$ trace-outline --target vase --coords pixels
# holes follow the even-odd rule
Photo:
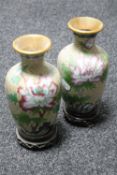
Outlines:
[[[102,31],[103,27],[103,22],[98,19],[90,17],[76,17],[71,19],[68,23],[68,27],[73,33],[75,38],[73,43],[63,48],[60,52],[58,56],[58,63],[57,63],[62,79],[62,96],[64,104],[64,110],[65,118],[70,122],[74,124],[79,125],[88,126],[94,124],[99,119],[101,107],[101,99],[104,89],[106,79],[108,70],[108,56],[105,50],[95,44],[95,38],[98,32]]]
[[[10,109],[14,120],[17,126],[16,133],[17,139],[20,144],[25,147],[29,149],[41,149],[52,145],[56,143],[57,137],[57,130],[56,121],[57,113],[59,108],[60,96],[60,76],[59,72],[56,67],[50,64],[44,60],[44,54],[50,49],[51,45],[51,40],[47,37],[43,35],[33,34],[27,34],[29,35],[24,35],[17,38],[13,41],[13,47],[16,52],[21,56],[21,62],[13,66],[8,72],[6,76],[5,87]]]

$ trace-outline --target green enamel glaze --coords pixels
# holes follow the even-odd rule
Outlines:
[[[30,121],[29,116],[27,114],[23,113],[19,114],[13,114],[13,116],[18,123],[24,123],[28,124]]]
[[[87,81],[87,82],[82,83],[81,85],[77,85],[78,90],[79,88],[92,89],[96,88],[96,85],[92,82]]]
[[[70,83],[72,81],[71,74],[71,73],[65,64],[62,64],[62,66],[63,76],[66,81]]]
[[[60,90],[57,95],[55,99],[57,101],[59,101],[61,97],[61,90]]]
[[[16,71],[19,73],[21,73],[21,65],[20,64],[16,67]]]
[[[22,71],[26,72],[25,71],[27,70],[28,66],[29,65],[23,65],[22,67]]]
[[[53,107],[53,112],[57,113],[59,111],[60,103],[59,102],[61,98],[61,91],[59,91],[55,99],[56,103],[57,102],[54,108]]]
[[[43,118],[45,114],[48,109],[47,108],[43,108],[43,109],[38,107],[36,108],[31,109],[34,116],[37,115],[38,115],[42,118]]]
[[[108,66],[104,71],[102,76],[101,79],[102,82],[106,80],[108,73]]]
[[[40,89],[37,88],[33,89],[33,90],[35,94],[39,94],[39,90]]]
[[[108,61],[108,57],[107,53],[104,52],[102,55],[102,57],[106,64]]]
[[[87,55],[88,56],[92,55],[91,54],[91,52],[87,49],[83,48],[83,53]]]
[[[38,113],[43,111],[39,108],[33,108],[30,110],[34,113]]]
[[[13,116],[17,122],[18,123],[22,124],[26,123],[24,124],[29,124],[31,121],[35,123],[40,124],[47,121],[46,120],[46,119],[42,117],[38,117],[37,119],[37,117],[31,118],[29,118],[28,114],[24,113],[20,113],[22,114],[13,114]]]
[[[108,64],[109,57],[105,50],[104,50],[98,46],[98,47],[100,54],[101,58],[103,59],[104,63]]]
[[[11,102],[17,103],[18,101],[17,95],[14,93],[15,94],[10,94],[7,96],[8,100],[13,101]]]
[[[56,105],[53,109],[53,112],[57,113],[59,110],[59,106],[61,105],[57,104]]]
[[[21,79],[20,75],[21,71],[21,65],[20,64],[16,66],[14,72],[14,74],[11,78],[12,83],[16,85],[18,84]]]
[[[79,97],[77,96],[71,96],[65,93],[63,93],[63,96],[64,100],[68,102],[69,103],[77,102],[81,104],[87,103],[90,99],[90,96]]]
[[[13,84],[17,85],[19,82],[20,81],[20,77],[19,76],[15,76],[11,78],[11,80],[13,83]]]

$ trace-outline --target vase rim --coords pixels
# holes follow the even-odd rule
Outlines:
[[[80,17],[75,17],[69,20],[68,23],[68,28],[74,32],[74,33],[88,35],[95,34],[101,31],[102,31],[102,30],[104,26],[103,22],[99,19],[91,17],[86,16],[82,16]]]
[[[51,47],[52,44],[50,38],[47,37],[47,36],[39,34],[24,34],[26,35],[22,35],[18,37],[13,41],[12,45],[14,50],[19,53],[23,55],[41,55],[48,51]]]

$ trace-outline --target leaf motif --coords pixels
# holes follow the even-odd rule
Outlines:
[[[35,115],[35,113],[39,113],[40,112],[40,108],[38,107],[36,108],[32,108],[32,111]]]
[[[82,84],[77,86],[77,88],[81,88],[92,89],[96,88],[96,85],[92,82],[87,81],[87,82],[82,83]]]
[[[64,79],[68,82],[70,83],[72,80],[71,73],[65,64],[62,64],[62,70],[64,75]]]
[[[25,72],[28,67],[28,65],[23,65],[22,67],[22,71],[24,71]]]
[[[13,83],[17,85],[19,82],[20,81],[20,77],[18,76],[13,76],[15,77],[11,77],[13,78],[11,79]]]
[[[46,122],[46,119],[42,117],[38,117],[30,118],[29,117],[26,113],[22,113],[18,114],[13,114],[14,117],[17,122],[21,124],[26,123],[24,124],[29,124],[31,121],[37,124],[40,124]]]
[[[101,57],[106,64],[108,63],[109,57],[109,56],[106,51],[103,50],[102,52],[102,50],[98,45],[98,49],[99,47]]]
[[[107,67],[104,71],[102,77],[101,75],[101,80],[102,82],[106,80],[108,73],[108,69]]]
[[[53,110],[55,113],[59,111],[59,105],[60,107],[59,103],[57,104],[56,105]]]
[[[81,104],[87,103],[90,99],[90,96],[80,96],[82,97],[76,96],[71,96],[65,93],[64,92],[63,97],[65,100],[66,101],[69,103],[73,104],[74,101],[74,103],[77,102]]]
[[[24,113],[19,113],[21,114],[13,114],[14,117],[18,123],[24,123],[29,124],[30,122],[29,116],[28,115]]]
[[[11,102],[17,103],[18,101],[17,94],[13,93],[15,94],[10,94],[7,96],[8,100],[13,101]]]

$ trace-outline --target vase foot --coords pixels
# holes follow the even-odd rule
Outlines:
[[[16,130],[16,134],[18,143],[22,146],[28,149],[33,150],[39,150],[53,146],[57,141],[57,137],[58,133],[57,130],[57,126],[56,126],[49,132],[52,132],[52,134],[48,133],[48,136],[50,137],[47,137],[47,134],[45,138],[46,138],[45,141],[43,137],[43,141],[38,139],[38,141],[30,141],[23,138],[20,134],[19,130],[17,128]]]
[[[66,110],[66,108],[64,108],[64,116],[66,120],[67,121],[72,124],[74,125],[86,127],[90,127],[94,125],[99,119],[99,111],[101,111],[97,108],[96,110],[96,108],[93,110],[87,113],[85,113],[81,114],[83,113],[77,114],[70,111]]]

